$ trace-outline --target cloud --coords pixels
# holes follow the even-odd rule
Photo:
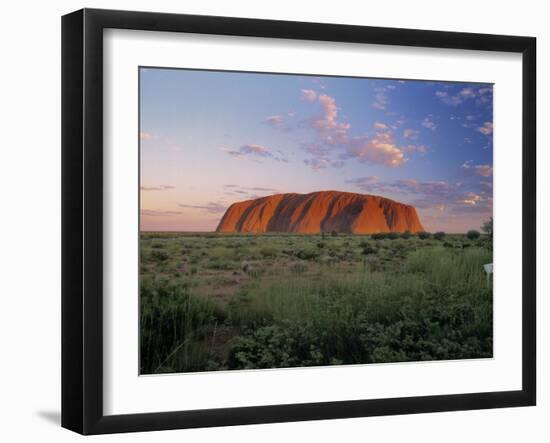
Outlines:
[[[202,205],[178,204],[178,206],[182,208],[186,208],[195,209],[210,213],[216,214],[224,212],[227,208],[227,205],[217,202],[210,202]]]
[[[434,95],[441,100],[444,104],[455,107],[469,100],[475,99],[477,104],[484,105],[490,104],[492,100],[492,86],[486,86],[480,87],[474,86],[469,87],[464,87],[454,94],[450,94],[446,91],[437,90]]]
[[[477,183],[468,185],[471,189],[462,189],[465,185],[461,182],[455,183],[450,183],[446,181],[422,181],[411,179],[403,179],[392,181],[382,181],[376,176],[366,176],[348,180],[346,182],[354,185],[364,192],[398,198],[401,201],[411,204],[417,208],[428,211],[432,210],[455,214],[469,213],[474,214],[482,214],[487,217],[492,213],[492,197],[485,192]]]
[[[245,156],[245,154],[237,150],[233,150],[226,148],[222,148],[221,147],[222,151],[231,156],[239,158],[244,158]]]
[[[413,203],[419,207],[432,207],[446,203],[454,192],[453,186],[445,181],[420,181],[412,179],[401,179],[389,182],[382,181],[376,176],[369,176],[348,180],[347,183],[353,184],[363,191],[394,195],[392,194],[414,196]]]
[[[387,105],[389,102],[388,98],[386,94],[386,89],[384,88],[377,88],[377,91],[374,96],[374,100],[371,104],[371,108],[372,107],[379,110],[385,110]]]
[[[250,187],[234,185],[224,185],[225,190],[225,194],[234,196],[237,195],[242,196],[249,199],[254,198],[281,193],[279,190],[274,188],[261,186],[252,186]]]
[[[482,201],[483,201],[483,196],[479,194],[476,194],[472,192],[470,192],[465,195],[464,199],[458,201],[458,203],[460,203],[472,206],[477,204]]]
[[[489,177],[493,175],[493,167],[489,165],[485,164],[481,164],[483,165],[477,165],[475,166],[476,174],[485,177]]]
[[[266,118],[265,118],[264,122],[272,126],[280,126],[283,122],[283,117],[279,115],[272,115],[274,116],[269,116]]]
[[[274,193],[278,192],[277,189],[266,187],[251,187],[249,188],[245,188],[243,189],[253,190],[251,191],[269,192],[274,192]]]
[[[482,164],[474,165],[472,159],[464,162],[461,168],[469,171],[479,176],[486,177],[491,177],[493,174],[493,167],[488,164]]]
[[[476,129],[478,130],[478,131],[487,136],[492,134],[493,132],[493,123],[491,122],[485,122],[483,126]]]
[[[422,120],[421,125],[422,126],[425,128],[432,130],[434,130],[437,128],[437,124],[433,121],[433,117],[434,116],[430,115],[428,116]]]
[[[140,215],[143,216],[172,216],[179,215],[182,213],[179,211],[157,210],[145,209],[141,209],[140,211]]]
[[[301,91],[302,93],[302,97],[301,95],[302,100],[308,101],[311,102],[315,102],[317,98],[317,92],[311,89],[302,89]]]
[[[448,94],[448,92],[444,91],[436,91],[435,94],[443,103],[452,106],[457,106],[462,103],[462,99],[458,95],[454,96]]]
[[[250,156],[255,157],[265,158],[269,158],[281,162],[288,162],[288,159],[287,159],[281,155],[277,155],[268,148],[264,146],[257,144],[244,144],[237,150],[225,148],[221,148],[224,152],[231,156],[238,158],[246,158]]]
[[[323,131],[332,130],[340,131],[340,133],[343,133],[350,129],[351,125],[348,123],[341,123],[337,121],[338,112],[338,108],[336,105],[336,101],[333,97],[323,94],[319,96],[318,100],[321,105],[324,112],[323,116],[312,120],[312,126],[316,129]]]
[[[367,162],[375,164],[379,164],[394,168],[402,165],[407,161],[403,150],[397,146],[391,133],[387,132],[376,133],[372,138],[360,137],[350,139],[347,148],[347,154],[343,157],[353,157],[362,162]]]
[[[413,140],[417,139],[419,132],[420,131],[408,128],[403,130],[403,136],[404,138]]]
[[[370,106],[374,108],[381,111],[386,110],[388,103],[389,105],[388,91],[391,91],[397,88],[395,84],[386,84],[385,86],[381,86],[374,89],[374,99]],[[386,113],[391,115],[392,113]],[[400,83],[399,81],[396,83]]]
[[[145,186],[140,186],[140,190],[143,191],[161,191],[175,189],[175,187],[174,186],[166,185],[161,185],[157,186],[149,186],[151,187]]]
[[[244,154],[250,154],[257,155],[263,157],[273,157],[273,155],[268,148],[265,147],[257,144],[247,144],[240,147],[240,152]]]
[[[142,132],[144,131],[140,132],[140,139],[144,141],[149,141],[158,139],[160,137],[157,135],[153,134],[149,132]]]
[[[335,98],[326,94],[317,95],[316,102],[320,104],[323,114],[309,120],[309,125],[315,132],[315,140],[308,142],[302,143],[302,147],[309,156],[303,162],[316,171],[330,167],[342,167],[346,159],[354,159],[361,162],[381,165],[392,168],[402,166],[407,160],[404,152],[427,152],[426,147],[410,145],[403,147],[397,144],[392,131],[402,124],[404,120],[398,120],[395,124],[391,125],[378,121],[374,122],[372,129],[366,134],[354,136],[350,134],[351,128],[350,124],[339,120],[339,108]],[[389,85],[383,88],[378,88],[379,92],[391,89]]]
[[[401,148],[404,152],[409,153],[419,153],[424,154],[428,153],[428,149],[426,146],[422,145],[416,145],[410,144]]]
[[[175,151],[181,151],[181,146],[170,138],[149,132],[143,132],[143,131],[139,133],[140,141],[146,142],[155,141],[155,145],[159,147],[168,148]]]
[[[317,85],[320,89],[326,89],[326,85],[323,83],[321,78],[319,77],[313,77],[312,80],[313,83]]]

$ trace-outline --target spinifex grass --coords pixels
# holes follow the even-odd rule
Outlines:
[[[488,286],[482,265],[493,260],[484,238],[473,242],[462,236],[445,236],[445,240],[409,238],[375,240],[367,236],[340,235],[333,237],[283,235],[262,236],[215,236],[183,235],[142,237],[141,330],[141,366],[144,373],[299,366],[488,357],[492,355],[492,287]],[[170,258],[161,258],[154,251],[163,251]],[[368,245],[369,255],[362,253]]]

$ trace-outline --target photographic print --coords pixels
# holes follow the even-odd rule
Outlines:
[[[493,189],[493,84],[347,77],[141,67],[139,71],[140,207],[140,323],[140,374],[154,374],[488,358],[493,356]]]

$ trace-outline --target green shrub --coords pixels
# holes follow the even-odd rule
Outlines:
[[[140,287],[140,365],[141,373],[151,373],[158,372],[165,365],[170,365],[170,358],[175,356],[174,352],[178,351],[185,356],[186,352],[190,350],[189,344],[193,338],[200,338],[209,328],[215,319],[214,314],[216,310],[213,304],[206,299],[190,296],[188,284],[175,278],[163,278],[148,278],[142,279]],[[182,370],[193,370],[193,364],[184,364]]]
[[[319,256],[320,252],[311,248],[306,248],[299,250],[296,254],[297,257],[303,260],[311,260],[315,259]]]
[[[388,232],[386,236],[388,239],[393,240],[397,239],[401,236],[396,232]]]
[[[407,230],[402,233],[401,234],[401,238],[405,239],[409,239],[412,235],[410,230]]]
[[[364,256],[375,254],[377,253],[377,249],[376,249],[370,245],[365,245],[360,253]]]
[[[276,256],[277,254],[277,250],[275,247],[266,245],[267,246],[262,246],[260,249],[260,255],[265,258],[272,258]]]
[[[466,234],[467,238],[471,240],[479,239],[480,235],[479,231],[475,230],[469,230]]]
[[[297,274],[301,274],[307,271],[307,265],[303,262],[294,262],[289,265],[289,267],[292,273]]]
[[[431,234],[427,232],[418,232],[417,234],[419,238],[423,240],[428,239],[430,238]]]
[[[437,231],[439,232],[434,233],[433,237],[437,240],[442,240],[445,236],[446,235],[445,232],[441,231]]]
[[[151,252],[151,258],[156,261],[159,262],[163,262],[169,259],[169,255],[166,251],[157,249],[153,249]]]

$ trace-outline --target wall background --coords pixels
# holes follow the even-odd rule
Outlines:
[[[0,313],[0,408],[2,440],[11,442],[39,440],[65,442],[84,439],[59,427],[60,403],[60,16],[82,7],[141,10],[384,26],[537,36],[538,40],[539,266],[539,383],[537,407],[313,422],[135,434],[95,437],[94,441],[162,442],[188,440],[236,442],[271,442],[309,440],[322,441],[368,439],[390,441],[454,442],[491,440],[500,442],[517,441],[544,442],[550,437],[550,385],[548,381],[550,325],[544,322],[549,304],[545,297],[550,285],[548,274],[542,276],[550,255],[549,236],[539,228],[549,222],[549,207],[540,196],[550,194],[543,172],[550,172],[548,156],[543,153],[544,123],[550,116],[544,109],[550,102],[550,94],[541,81],[549,75],[550,35],[544,3],[533,0],[488,2],[466,0],[451,4],[431,0],[366,3],[349,0],[310,3],[285,0],[275,2],[206,0],[178,4],[165,0],[101,0],[77,1],[55,0],[50,2],[24,1],[6,3],[3,8],[0,44],[2,61],[0,72],[0,215],[0,274],[2,306]]]

